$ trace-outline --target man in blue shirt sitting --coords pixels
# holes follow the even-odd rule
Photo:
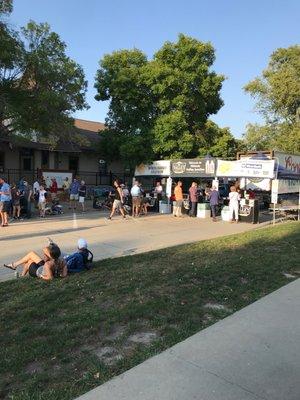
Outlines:
[[[11,204],[11,196],[10,185],[6,182],[4,178],[0,178],[0,188],[1,186],[0,193],[0,209],[1,223],[2,227],[4,227],[8,226],[8,214],[10,210]]]

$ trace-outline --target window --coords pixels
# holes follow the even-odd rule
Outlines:
[[[75,155],[74,157],[74,155],[70,155],[69,158],[69,170],[74,172],[77,173],[79,164],[79,157]]]
[[[33,150],[31,149],[22,149],[20,152],[20,165],[23,171],[32,171],[33,167]]]
[[[0,172],[4,172],[4,168],[5,164],[4,163],[4,159],[5,155],[4,152],[0,152]]]
[[[32,169],[32,158],[28,157],[23,157],[23,170],[26,171],[31,171]]]
[[[41,165],[42,169],[48,169],[49,167],[49,151],[47,150],[42,150],[41,155]]]

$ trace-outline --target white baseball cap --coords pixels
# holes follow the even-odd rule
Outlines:
[[[82,238],[81,237],[78,241],[78,249],[87,249],[87,247],[88,245],[86,240]]]

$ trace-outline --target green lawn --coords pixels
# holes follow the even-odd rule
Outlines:
[[[291,281],[282,273],[288,273],[298,276],[300,272],[300,223],[292,222],[233,236],[165,249],[145,254],[102,261],[91,271],[48,283],[32,279],[20,279],[0,284],[1,303],[0,308],[0,398],[18,400],[49,400],[72,399],[156,354],[273,291]]]

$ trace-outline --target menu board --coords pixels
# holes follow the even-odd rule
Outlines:
[[[174,177],[214,177],[216,170],[216,159],[212,158],[202,159],[184,159],[176,161],[171,161],[171,176]]]

